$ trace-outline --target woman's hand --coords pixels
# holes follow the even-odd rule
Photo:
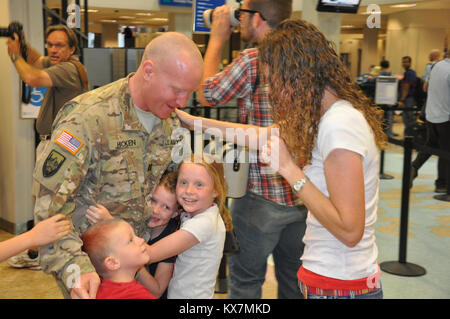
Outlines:
[[[199,120],[199,118],[181,110],[177,108],[175,111],[183,126],[190,130],[193,130],[194,128],[194,122],[195,120]]]
[[[89,206],[89,207],[86,212],[86,217],[88,220],[92,225],[105,220],[109,219],[113,219],[113,216],[109,213],[108,209],[103,206],[99,204],[96,205],[98,206]]]
[[[266,164],[285,178],[289,174],[289,170],[294,166],[296,166],[292,157],[288,150],[284,140],[279,137],[279,133],[277,132],[271,135],[268,140],[266,144],[262,146],[259,156],[261,162]]]

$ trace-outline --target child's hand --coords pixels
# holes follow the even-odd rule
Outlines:
[[[108,209],[103,206],[99,204],[98,203],[96,208],[96,206],[89,206],[89,207],[86,212],[86,217],[88,220],[92,225],[105,220],[109,219],[113,219],[113,216],[109,213]]]
[[[63,237],[69,233],[71,229],[71,222],[64,217],[66,216],[62,214],[58,214],[40,222],[32,228],[29,233],[30,233],[31,241],[37,246],[41,246],[46,245],[55,241]]]

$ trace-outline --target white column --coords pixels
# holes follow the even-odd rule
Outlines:
[[[0,42],[0,68],[2,72],[0,91],[2,103],[0,110],[0,228],[17,234],[25,231],[27,222],[33,219],[33,203],[31,191],[32,177],[35,161],[34,120],[20,119],[20,90],[21,86],[17,72],[11,62],[7,53],[6,39],[2,38]],[[25,39],[40,52],[43,53],[43,27],[41,2],[32,0],[0,0],[0,27],[6,27],[12,21],[19,21],[24,25]]]
[[[371,65],[379,65],[378,56],[378,28],[372,28],[365,27],[363,30],[362,53],[361,60],[361,73],[368,72]]]
[[[302,6],[302,18],[318,27],[321,32],[325,34],[326,37],[335,44],[335,50],[339,55],[340,43],[341,15],[342,14],[338,13],[320,12],[316,11],[317,1],[307,1],[303,1]]]

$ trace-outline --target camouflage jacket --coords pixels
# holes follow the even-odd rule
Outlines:
[[[70,289],[70,284],[67,280],[71,274],[66,268],[71,264],[79,265],[79,274],[95,271],[87,255],[81,250],[82,244],[80,234],[90,226],[85,216],[86,208],[90,205],[101,204],[107,208],[114,217],[119,217],[130,223],[138,236],[144,237],[147,230],[147,222],[152,213],[150,197],[161,176],[171,162],[171,150],[175,143],[171,138],[173,131],[181,125],[175,114],[157,124],[150,135],[138,120],[128,87],[128,80],[133,75],[79,96],[65,104],[54,121],[51,140],[38,156],[33,176],[36,187],[33,194],[36,198],[35,209],[35,223],[59,213],[71,216],[73,227],[71,233],[58,241],[40,248],[40,262],[45,272],[55,274]]]

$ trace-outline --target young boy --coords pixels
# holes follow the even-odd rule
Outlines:
[[[151,237],[148,243],[150,245],[154,243],[176,231],[179,227],[180,222],[179,215],[179,206],[177,202],[175,191],[176,191],[177,175],[175,172],[167,172],[162,177],[151,198],[151,202],[153,213],[152,217],[147,226],[151,229]],[[174,264],[176,257],[171,257],[162,261],[150,264],[146,268],[142,268],[138,273],[137,280],[149,290],[156,298],[167,299],[167,288],[173,273]],[[102,220],[107,220],[113,218],[109,212],[105,207],[99,205],[96,207],[92,206],[87,209],[86,216],[90,223],[94,224]]]
[[[176,197],[177,174],[174,172],[169,172],[163,175],[151,198],[153,214],[148,226],[151,230],[151,237],[147,244],[151,245],[178,230],[180,224],[180,220],[179,216],[180,210]],[[172,277],[176,255],[164,260],[147,265],[148,274],[143,268],[138,274],[138,281],[148,288],[155,296],[161,299],[167,299],[167,288]]]
[[[109,219],[98,223],[88,228],[82,235],[83,245],[83,250],[88,254],[91,261],[102,280],[96,296],[97,299],[156,299],[147,289],[136,281],[135,276],[139,269],[149,262],[149,257],[146,251],[146,245],[145,240],[136,236],[131,226],[126,222],[120,219]]]

